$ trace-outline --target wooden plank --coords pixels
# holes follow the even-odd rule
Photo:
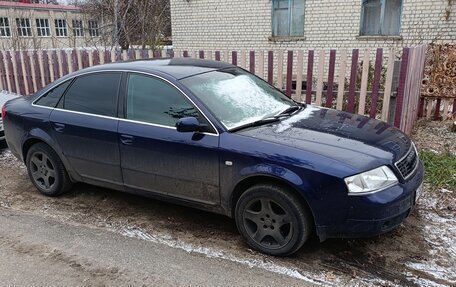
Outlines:
[[[274,58],[273,51],[268,51],[268,69],[267,73],[268,73],[267,79],[268,83],[272,85],[273,83],[273,64]]]
[[[200,50],[199,53],[199,57],[200,59],[204,59],[205,58],[204,51]]]
[[[381,76],[382,70],[383,50],[382,47],[377,49],[376,57],[374,75],[372,89],[371,103],[370,112],[370,117],[375,119],[377,112],[378,99],[379,93]]]
[[[10,55],[8,51],[4,51],[1,53],[5,53],[3,55],[3,59],[5,67],[5,71],[7,86],[7,90],[10,92],[14,91],[13,90],[13,85],[14,81],[12,81],[12,76],[10,70],[10,66],[13,64],[10,64],[10,60],[9,59]]]
[[[360,99],[358,109],[358,114],[363,115],[365,114],[365,110],[367,94],[368,84],[369,71],[370,67],[370,49],[366,49],[365,48],[364,53],[361,82]]]
[[[62,76],[67,75],[69,73],[68,56],[68,55],[65,50],[61,50],[60,52],[61,56],[62,68]]]
[[[452,115],[453,119],[456,119],[456,100],[455,98],[453,102]]]
[[[434,113],[433,119],[436,120],[440,120],[440,112],[441,102],[441,98],[438,98],[436,101]]]
[[[265,51],[261,50],[259,52],[258,69],[257,74],[259,77],[264,79],[264,52]]]
[[[111,55],[111,51],[109,50],[105,50],[104,53],[104,63],[111,63],[112,61]]]
[[[396,104],[394,124],[395,127],[400,128],[402,117],[403,108],[404,100],[404,95],[407,75],[407,71],[409,63],[409,58],[410,48],[403,48],[403,51],[401,67],[399,78],[398,93],[396,99]]]
[[[330,52],[329,66],[328,73],[328,84],[326,98],[326,107],[328,108],[332,108],[333,102],[333,94],[334,80],[335,68],[336,54],[336,50],[332,49]]]
[[[349,88],[348,102],[347,107],[347,111],[351,113],[354,113],[355,108],[356,88],[357,77],[357,73],[359,54],[359,49],[354,49],[352,52],[352,57],[351,70]]]
[[[254,74],[255,74],[255,51],[250,51],[249,56],[249,71]]]
[[[142,50],[136,49],[135,52],[135,59],[142,59],[142,52],[141,54]]]
[[[215,51],[215,60],[217,61],[221,61],[221,56],[220,51]]]
[[[127,53],[128,55],[128,60],[135,60],[135,53],[134,49],[129,49]]]
[[[241,68],[246,69],[246,52],[243,50],[241,50],[240,55],[240,66]]]
[[[100,57],[99,52],[98,50],[94,50],[93,52],[92,50],[92,65],[99,65],[100,63]]]
[[[341,110],[343,109],[343,105],[345,88],[345,80],[347,64],[347,50],[345,49],[341,49],[341,53],[339,67],[338,89],[338,91],[336,105],[336,109]]]
[[[229,51],[225,50],[223,52],[223,62],[228,63],[229,63]]]
[[[232,51],[232,64],[236,66],[237,66],[237,53],[236,51]]]
[[[45,49],[42,54],[42,61],[44,80],[44,86],[50,83],[51,82],[51,78],[50,69],[48,52]]]
[[[24,82],[24,76],[22,68],[20,51],[15,51],[13,55],[14,57],[13,67],[15,68],[16,80],[17,81],[16,85],[20,95],[24,95],[26,94]]]
[[[34,52],[30,51],[29,53],[28,51],[28,56],[29,60],[31,73],[32,83],[32,92],[34,93],[38,91],[37,78],[35,71],[36,71],[35,66],[34,56]]]
[[[54,81],[58,79],[59,77],[59,67],[57,54],[56,50],[52,50],[51,56],[52,64],[53,74],[52,81]]]
[[[292,52],[291,50],[287,52],[287,65],[286,84],[286,95],[291,98],[292,92],[292,87],[293,69],[293,50]]]
[[[279,49],[277,59],[278,59],[277,76],[277,82],[276,87],[280,89],[281,90],[283,90],[283,51]]]
[[[89,54],[87,50],[83,50],[81,51],[81,55],[82,67],[85,68],[86,68],[90,66],[89,58]]]
[[[26,94],[30,94],[35,92],[35,90],[33,84],[33,80],[32,71],[31,67],[29,54],[27,51],[23,51],[22,54],[22,61],[24,70],[24,74],[26,78],[26,82],[25,80],[26,86]]]
[[[6,77],[5,79],[6,74],[3,59],[4,59],[2,51],[0,51],[0,90],[7,90]]]
[[[431,119],[431,116],[434,104],[434,99],[427,98],[429,99],[427,99],[426,112],[426,117],[427,119]]]
[[[426,99],[422,98],[421,97],[420,102],[418,114],[418,117],[421,118],[422,118],[424,114],[424,110],[425,100]]]
[[[19,57],[20,69],[22,70],[23,80],[24,91],[23,95],[28,95],[30,94],[29,83],[28,79],[30,75],[27,71],[25,65],[25,60],[23,52],[26,52],[24,51],[17,51],[18,55],[19,53]]]
[[[43,86],[44,79],[43,78],[43,74],[41,71],[41,67],[40,56],[38,52],[39,51],[33,51],[33,64],[34,68],[35,82],[36,90],[40,90]]]
[[[71,55],[71,65],[72,72],[78,71],[79,69],[79,64],[78,57],[76,49],[73,49]]]
[[[304,51],[301,49],[298,50],[297,60],[296,89],[297,100],[300,102],[303,102],[302,91],[303,70],[303,65]]]
[[[395,53],[394,48],[391,48],[389,52],[387,68],[387,71],[385,83],[385,88],[383,100],[382,113],[382,117],[381,119],[386,122],[388,121],[390,102],[390,100],[392,92],[392,85],[393,81],[394,69]]]
[[[325,59],[326,55],[325,50],[321,50],[319,54],[318,71],[317,80],[316,99],[315,104],[319,106],[322,104],[323,86],[324,75],[325,67]]]
[[[9,58],[8,56],[9,61],[9,65],[10,73],[12,76],[12,83],[13,91],[14,93],[18,93],[20,92],[19,85],[17,69],[14,50],[13,52],[8,52],[9,54]]]
[[[450,99],[444,99],[443,102],[443,110],[442,119],[443,121],[447,120],[448,116],[449,100]]]
[[[58,66],[59,74],[59,78],[63,76],[64,75],[63,72],[63,67],[61,51],[63,50],[59,50],[57,51],[56,51]]]
[[[307,72],[306,91],[306,104],[311,104],[312,98],[313,75],[314,55],[314,50],[309,50],[308,53],[308,61]]]

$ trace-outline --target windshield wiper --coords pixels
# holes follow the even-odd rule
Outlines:
[[[280,119],[276,117],[269,117],[267,118],[261,119],[253,122],[235,127],[229,130],[230,132],[234,132],[247,128],[259,126],[275,122],[280,121]]]
[[[274,118],[279,118],[285,116],[290,116],[296,112],[306,107],[305,106],[304,104],[299,104],[297,105],[288,107],[288,108],[278,114],[279,115],[274,116]]]

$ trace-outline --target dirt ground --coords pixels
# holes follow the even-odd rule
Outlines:
[[[255,267],[317,284],[339,286],[456,286],[456,190],[432,190],[428,185],[410,217],[398,228],[392,232],[371,239],[343,240],[330,240],[320,243],[315,236],[294,256],[287,258],[277,258],[263,255],[248,248],[238,233],[233,220],[224,217],[171,204],[83,184],[79,184],[70,192],[58,198],[50,198],[42,196],[35,190],[27,176],[25,167],[13,157],[7,149],[1,149],[0,154],[0,208],[24,211],[70,224],[110,230],[128,237],[133,237],[158,243],[171,247],[213,258],[228,260],[247,267]],[[431,149],[441,153],[444,149],[456,150],[456,133],[447,134],[444,123],[427,122],[419,124],[414,136],[418,149]]]

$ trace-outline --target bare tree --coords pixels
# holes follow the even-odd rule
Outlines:
[[[114,46],[119,46],[123,49],[127,49],[133,45],[139,46],[144,49],[150,49],[154,50],[158,49],[163,45],[165,40],[171,35],[170,8],[169,0],[79,0],[75,0],[74,4],[81,7],[84,14],[93,19],[100,19],[102,24],[100,28],[104,33],[109,35]]]

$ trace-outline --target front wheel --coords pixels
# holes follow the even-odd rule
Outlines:
[[[276,185],[255,185],[244,192],[241,196],[236,205],[235,216],[236,224],[240,233],[251,247],[263,253],[278,256],[284,256],[292,254],[299,250],[306,241],[310,235],[312,226],[310,213],[306,207],[302,204],[298,198],[286,190],[277,186]]]
[[[34,145],[27,151],[26,164],[29,176],[36,188],[43,194],[49,196],[57,196],[67,191],[71,188],[71,182],[63,164],[54,150],[44,143],[39,143]]]

